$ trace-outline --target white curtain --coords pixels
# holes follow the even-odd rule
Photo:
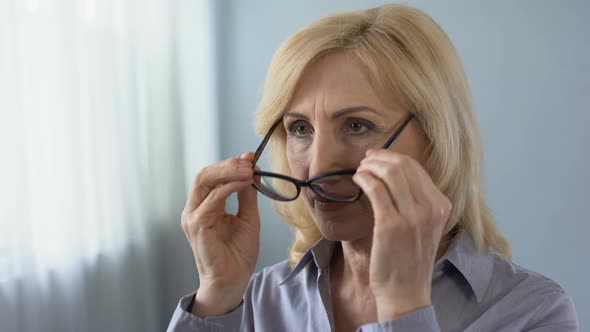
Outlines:
[[[198,47],[187,50],[178,34],[181,28],[175,20],[186,3],[163,0],[0,0],[0,331],[160,331],[172,309],[161,305],[161,272],[157,257],[161,257],[158,232],[169,227],[180,229],[178,217],[194,169],[216,159],[212,128],[194,134],[186,127],[202,120],[201,126],[213,128],[212,106],[207,53]],[[193,28],[196,36],[191,42],[203,42],[197,36],[207,31],[203,13],[194,12]],[[186,73],[178,67],[188,61],[187,54],[195,55],[193,67]],[[187,139],[213,142],[199,151]],[[200,89],[203,97],[195,101],[190,88]]]

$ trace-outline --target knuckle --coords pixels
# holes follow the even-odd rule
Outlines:
[[[406,164],[406,159],[408,158],[404,155],[397,153],[393,155],[393,158],[392,161],[395,166],[400,167]]]
[[[446,221],[446,220],[450,214],[451,208],[452,210],[452,205],[448,199],[445,199],[444,201],[434,204],[430,205],[430,208],[428,214],[429,215],[429,219],[433,221],[434,222],[442,221]]]
[[[240,159],[236,157],[226,160],[226,161],[224,164],[224,170],[231,172],[235,171],[239,166],[240,164]]]
[[[436,204],[429,204],[426,210],[426,215],[427,213],[428,220],[433,221],[437,219],[438,219],[438,212],[439,210]]]
[[[369,159],[370,159],[382,156],[384,151],[385,153],[386,151],[387,150],[381,149],[375,149],[377,150],[372,150],[374,151],[370,154],[366,155],[366,158]],[[387,151],[387,152],[391,153],[391,151]]]
[[[188,225],[187,228],[189,231],[194,231],[203,223],[204,217],[202,213],[203,212],[197,211],[196,210],[191,218],[191,220]]]
[[[372,194],[376,194],[379,193],[380,189],[380,185],[379,182],[372,180],[374,181],[369,181],[367,185],[367,192]]]
[[[195,228],[197,224],[198,219],[198,215],[196,211],[192,213],[188,213],[184,214],[181,220],[181,225],[184,232],[186,236],[190,238],[190,235],[194,233]]]
[[[221,199],[225,200],[225,196],[229,193],[228,187],[224,187],[223,185],[218,185],[215,187],[209,192],[208,197],[211,201],[216,201]]]
[[[438,208],[437,215],[438,220],[443,220],[447,215],[447,210],[446,206],[442,205]]]
[[[192,219],[191,217],[191,222],[188,228],[189,229],[189,233],[195,237],[204,230],[214,225],[218,222],[224,220],[225,217],[213,211],[194,211]]]
[[[187,223],[185,218],[183,218],[185,217],[181,218],[181,226],[182,230],[186,233],[187,229]]]
[[[219,187],[215,187],[207,195],[210,200],[216,200],[219,195]]]
[[[197,187],[201,184],[202,184],[205,178],[206,178],[206,174],[210,166],[209,166],[202,168],[196,175],[194,181],[194,186]]]
[[[389,178],[391,178],[395,176],[396,170],[396,165],[392,165],[388,167],[387,167],[385,171],[385,175]]]

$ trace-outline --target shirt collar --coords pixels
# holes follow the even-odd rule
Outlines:
[[[306,266],[313,261],[317,269],[323,270],[329,266],[336,243],[335,241],[331,241],[323,237],[318,241],[307,251],[299,262],[295,267],[288,275],[285,279],[280,282],[280,286],[286,283],[290,280],[296,275]]]
[[[435,265],[435,269],[439,268],[446,262],[451,263],[461,274],[470,286],[476,298],[477,302],[481,302],[486,292],[492,277],[493,265],[493,256],[489,249],[485,248],[478,251],[471,237],[466,231],[462,230],[457,235],[445,253]]]
[[[435,265],[435,269],[439,268],[447,262],[451,263],[463,276],[470,286],[478,302],[482,301],[491,279],[493,266],[493,259],[492,255],[488,249],[477,250],[470,235],[464,231],[460,231],[455,238],[445,253]],[[301,271],[305,267],[313,261],[316,268],[322,270],[328,267],[336,244],[336,242],[321,238],[307,251],[299,262],[286,278],[280,282],[280,285],[287,283]]]

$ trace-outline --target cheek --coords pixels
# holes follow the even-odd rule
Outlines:
[[[287,160],[292,173],[293,177],[300,179],[307,179],[307,175],[309,163],[307,159],[307,155],[304,149],[299,145],[287,142],[286,149]]]

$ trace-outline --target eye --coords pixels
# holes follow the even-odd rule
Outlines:
[[[374,126],[369,122],[364,120],[356,119],[349,119],[346,124],[346,131],[353,134],[358,135],[363,134],[370,130],[374,128]]]
[[[305,137],[311,134],[311,129],[308,123],[300,120],[295,122],[289,126],[289,133],[297,137]]]
[[[365,128],[367,128],[362,124],[357,122],[353,122],[351,123],[350,123],[349,127],[352,132],[360,132]]]

